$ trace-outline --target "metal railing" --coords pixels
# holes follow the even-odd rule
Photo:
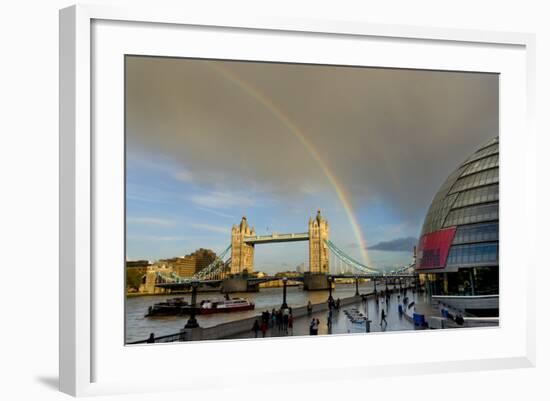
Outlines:
[[[128,342],[127,345],[145,344],[150,343],[160,343],[181,342],[186,341],[187,332],[183,332],[173,334],[165,335],[157,337],[154,337],[154,335],[148,339],[131,342]]]

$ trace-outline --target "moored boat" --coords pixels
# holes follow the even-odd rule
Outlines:
[[[255,305],[247,299],[239,298],[234,298],[230,299],[226,299],[218,301],[210,301],[208,300],[201,302],[201,305],[199,309],[199,313],[203,314],[224,313],[241,311],[254,309]]]
[[[195,309],[195,314],[201,314],[227,313],[254,309],[255,305],[247,299],[239,298],[234,298],[232,299],[227,299],[214,301],[208,300],[203,300]],[[149,305],[148,312],[144,317],[167,316],[190,315],[194,307],[191,305],[182,298],[173,298],[150,306]]]
[[[191,306],[182,297],[167,299],[166,301],[154,304],[148,308],[148,312],[144,317],[159,316],[171,316],[185,314],[189,313]]]

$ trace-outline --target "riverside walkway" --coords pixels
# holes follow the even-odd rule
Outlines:
[[[328,302],[313,304],[312,312],[308,314],[306,306],[292,308],[293,320],[292,327],[286,330],[270,323],[264,337],[259,329],[257,333],[253,329],[255,321],[261,322],[261,315],[220,324],[212,327],[189,329],[182,330],[178,333],[155,337],[155,341],[144,340],[132,342],[127,344],[142,344],[148,342],[163,342],[230,339],[268,338],[294,336],[310,336],[310,324],[313,318],[319,320],[318,335],[344,334],[351,333],[367,333],[365,324],[352,324],[345,312],[354,309],[370,319],[369,333],[376,332],[406,331],[431,328],[435,329],[450,328],[499,326],[498,318],[486,318],[464,317],[464,324],[458,325],[451,319],[441,318],[441,312],[426,293],[414,292],[409,288],[401,292],[394,288],[388,300],[386,297],[377,296],[373,293],[365,294],[340,299],[340,309],[333,309],[331,326],[328,325]],[[413,316],[416,312],[424,316],[425,325],[415,326]],[[403,300],[406,295],[408,307],[404,307]],[[385,314],[385,322],[382,322],[382,310]],[[398,312],[400,304],[404,313]],[[267,311],[257,310],[261,313]]]
[[[411,318],[399,312],[399,306],[402,302],[404,296],[408,296],[408,303],[415,302],[424,295],[415,293],[410,288],[400,292],[394,288],[389,298],[377,296],[372,292],[358,296],[345,297],[340,299],[340,308],[332,311],[332,324],[329,328],[328,321],[329,311],[327,302],[313,304],[311,313],[307,313],[307,306],[292,307],[293,326],[289,331],[270,326],[264,337],[303,336],[310,335],[310,322],[314,319],[319,319],[318,335],[357,333],[367,333],[365,324],[352,324],[345,312],[355,309],[371,320],[369,332],[403,331],[416,329]],[[256,334],[253,328],[255,321],[261,322],[261,313],[269,310],[258,309],[257,315],[239,320],[232,321],[209,327],[199,327],[191,329],[184,329],[177,333],[156,337],[154,342],[191,341],[229,339],[262,338],[261,330]],[[130,345],[150,342],[145,340],[126,343]],[[383,310],[386,317],[385,322],[380,321]],[[406,312],[412,316],[412,308]]]
[[[359,299],[354,302],[347,305],[341,306],[339,310],[333,310],[332,325],[330,329],[327,324],[328,318],[328,310],[314,312],[310,315],[295,318],[293,324],[293,328],[287,331],[283,330],[279,330],[277,326],[268,328],[265,337],[304,336],[310,335],[309,330],[311,320],[315,318],[320,321],[318,335],[356,333],[365,331],[365,325],[360,326],[364,329],[359,330],[357,326],[352,326],[343,310],[354,308],[358,309],[363,315],[367,315],[364,302]],[[381,301],[376,300],[374,296],[369,296],[367,303],[369,320],[371,320],[370,327],[370,332],[398,331],[411,330],[415,329],[414,324],[398,312],[398,293],[393,293],[390,298],[389,302]],[[256,338],[251,324],[250,330],[227,337],[232,339],[245,338]],[[380,325],[382,309],[386,312],[386,319],[387,323]],[[416,295],[409,290],[407,294],[411,302],[416,299]],[[258,331],[258,338],[262,337],[262,333]],[[404,298],[400,295],[400,301]]]

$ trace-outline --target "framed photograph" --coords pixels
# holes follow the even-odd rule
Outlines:
[[[530,126],[533,96],[533,36],[527,34],[376,25],[357,22],[257,18],[250,20],[214,14],[164,13],[151,9],[116,9],[100,6],[75,6],[60,11],[60,389],[72,395],[82,395],[240,386],[224,369],[213,369],[210,356],[217,358],[250,379],[266,377],[313,381],[342,376],[362,378],[385,375],[534,366],[534,311],[529,306],[535,290],[526,278],[533,272],[534,252],[527,233],[534,231],[534,136]],[[249,363],[264,354],[270,363]]]

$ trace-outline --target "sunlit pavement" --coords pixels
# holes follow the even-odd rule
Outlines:
[[[331,329],[327,326],[328,316],[328,311],[314,313],[310,316],[295,319],[293,323],[293,328],[288,330],[288,333],[275,327],[269,328],[264,337],[299,336],[305,336],[309,335],[309,329],[311,320],[315,318],[320,320],[318,335],[354,333],[365,332],[365,325],[352,325],[344,311],[355,307],[357,309],[365,315],[367,315],[364,302],[359,303],[342,307],[338,310],[334,310]],[[398,303],[403,301],[403,294],[394,293],[387,304],[384,300],[376,301],[370,296],[367,303],[368,307],[368,316],[371,321],[370,326],[370,332],[414,330],[414,325],[403,316],[399,314],[398,307]],[[251,327],[250,332],[242,333],[231,338],[254,338],[255,334]],[[416,301],[418,295],[409,290],[406,294],[409,298],[408,302]],[[387,312],[386,319],[387,323],[381,321],[381,313],[383,309]],[[262,337],[262,333],[258,331],[258,337]]]

